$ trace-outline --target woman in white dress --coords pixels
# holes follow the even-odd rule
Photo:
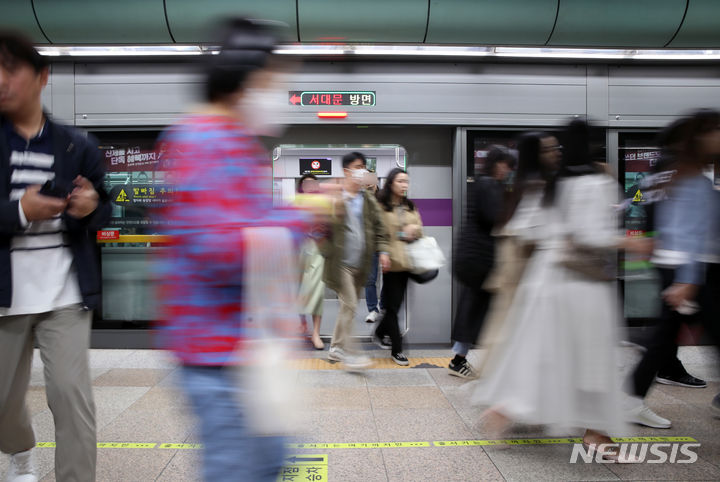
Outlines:
[[[590,278],[563,266],[569,238],[577,245],[605,249],[609,254],[620,245],[613,207],[617,200],[617,186],[614,180],[590,161],[588,125],[574,121],[567,132],[573,145],[565,160],[561,175],[555,184],[551,175],[559,160],[559,146],[555,137],[541,134],[526,135],[520,140],[519,179],[542,178],[532,187],[526,189],[506,229],[535,247],[507,315],[512,332],[494,364],[495,369],[480,381],[471,398],[475,404],[492,406],[485,415],[489,427],[498,433],[513,421],[532,424],[545,424],[559,430],[581,427],[586,428],[583,440],[588,446],[612,442],[606,434],[623,431],[619,378],[616,356],[619,315],[615,283]]]

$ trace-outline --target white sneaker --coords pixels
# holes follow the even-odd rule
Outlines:
[[[344,362],[347,357],[347,355],[344,350],[338,347],[333,347],[331,346],[328,351],[328,359],[332,361]]]
[[[32,449],[26,451],[17,453],[12,455],[8,471],[6,477],[6,482],[37,482],[38,478],[35,473],[35,464]]]
[[[372,361],[369,357],[362,355],[346,355],[343,362],[347,371],[356,371],[363,370],[370,367],[372,365]]]
[[[627,421],[652,428],[663,429],[671,428],[671,421],[660,416],[655,413],[643,403],[636,407],[626,411]]]
[[[369,312],[369,313],[365,319],[366,323],[375,323],[377,320],[379,314],[378,311],[374,310]]]

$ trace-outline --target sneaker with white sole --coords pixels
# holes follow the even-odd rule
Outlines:
[[[671,421],[660,416],[655,413],[643,403],[641,403],[636,407],[631,409],[626,412],[627,421],[652,428],[663,429],[671,428]]]
[[[380,348],[386,350],[390,350],[392,347],[392,343],[387,340],[387,337],[380,338],[377,334],[373,332],[371,336],[372,338],[372,342]]]
[[[402,352],[394,354],[391,354],[391,357],[395,363],[401,366],[408,366],[409,364],[409,360]]]
[[[35,466],[33,453],[32,449],[26,451],[17,453],[12,455],[8,471],[6,477],[6,482],[37,482],[38,478],[35,472]]]
[[[656,381],[661,384],[693,388],[705,388],[707,385],[706,381],[695,377],[687,373],[680,375],[666,375],[658,373],[656,377]]]
[[[375,323],[377,320],[379,313],[377,310],[374,310],[369,312],[369,313],[365,319],[366,323]]]
[[[343,362],[347,356],[346,352],[342,348],[336,347],[331,346],[328,351],[328,359],[332,361]]]
[[[474,368],[467,360],[468,359],[464,359],[456,364],[451,361],[448,366],[448,373],[453,376],[468,379],[473,379],[478,378],[477,373]]]
[[[364,355],[346,355],[343,361],[344,366],[346,370],[351,371],[358,371],[363,370],[369,368],[372,364],[372,360],[368,357]]]

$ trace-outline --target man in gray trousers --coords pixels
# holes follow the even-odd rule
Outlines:
[[[44,367],[47,399],[54,418],[56,434],[55,475],[57,481],[95,481],[96,451],[95,411],[88,362],[88,353],[92,312],[100,300],[100,281],[95,231],[109,219],[111,208],[103,187],[104,171],[96,145],[76,130],[54,123],[43,110],[40,96],[49,76],[48,64],[25,38],[14,34],[0,32],[0,451],[12,455],[7,480],[21,482],[38,481],[32,451],[36,442],[25,399],[30,377],[34,341],[39,348]]]

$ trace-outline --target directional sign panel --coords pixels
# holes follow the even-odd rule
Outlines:
[[[360,106],[371,107],[376,105],[376,98],[375,91],[289,91],[289,104],[293,105],[308,106]]]

